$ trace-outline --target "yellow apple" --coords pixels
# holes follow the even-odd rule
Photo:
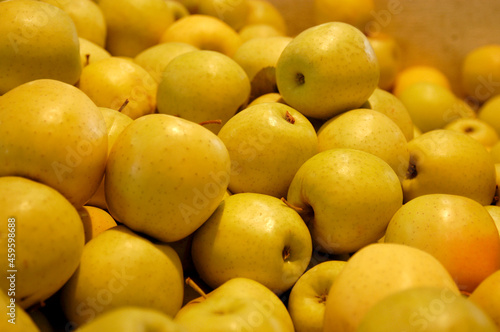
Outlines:
[[[84,230],[78,212],[67,199],[54,189],[45,185],[25,178],[13,176],[2,176],[0,180],[0,215],[2,222],[0,245],[0,252],[5,259],[1,262],[0,287],[4,293],[15,299],[15,304],[25,309],[46,300],[57,292],[68,280],[78,267],[84,246]]]
[[[17,303],[12,301],[14,298],[10,297],[2,291],[0,294],[0,308],[1,306],[0,314],[2,314],[2,319],[0,322],[0,328],[2,331],[17,332],[40,332],[40,330],[37,326],[33,320],[26,312],[22,307],[18,307]]]
[[[61,299],[62,309],[72,326],[78,326],[91,321],[102,314],[116,308],[126,306],[135,306],[159,310],[165,314],[174,316],[182,305],[183,293],[183,272],[180,260],[176,252],[166,244],[156,244],[136,234],[124,226],[120,225],[104,231],[85,245],[78,268],[61,290]]]
[[[477,114],[478,118],[487,123],[495,129],[498,135],[500,135],[500,96],[493,96],[484,103],[478,110]]]
[[[176,21],[165,30],[160,39],[159,43],[170,42],[182,42],[190,44],[202,50],[212,50],[222,53],[231,57],[242,42],[238,33],[230,26],[219,18],[208,15],[192,14]]]
[[[62,193],[77,208],[83,205],[96,191],[103,176],[106,164],[107,140],[106,123],[98,108],[88,96],[74,86],[56,80],[40,79],[23,84],[11,90],[0,98],[0,147],[0,176],[12,175],[23,176],[47,184]]]
[[[107,58],[111,57],[111,54],[104,48],[84,38],[79,37],[80,49],[80,56],[82,69],[91,63]]]
[[[269,25],[273,27],[279,32],[283,35],[287,35],[287,24],[283,15],[276,7],[274,4],[265,0],[247,0],[248,12],[245,24],[246,26],[251,25],[257,25],[264,24]]]
[[[484,121],[478,118],[460,118],[444,126],[444,129],[453,130],[463,133],[470,136],[478,141],[488,149],[494,146],[499,140],[499,136],[494,128]]]
[[[286,206],[280,199],[268,195],[253,193],[238,193],[226,198],[209,218],[194,234],[192,245],[192,257],[196,270],[203,281],[213,288],[217,288],[232,278],[243,277],[257,281],[279,295],[290,289],[297,280],[305,271],[310,261],[312,253],[311,237],[306,225],[295,210]]]
[[[476,289],[470,294],[469,299],[472,302],[478,305],[483,310],[492,318],[496,325],[497,329],[500,329],[500,269],[489,276],[489,277],[482,281]]]
[[[394,85],[392,91],[395,96],[399,97],[403,90],[415,83],[419,83],[424,82],[436,84],[451,90],[451,85],[447,76],[438,68],[433,66],[425,65],[411,65],[399,71],[395,79]]]
[[[78,211],[83,224],[85,236],[85,241],[86,243],[107,229],[111,228],[117,225],[116,221],[110,216],[108,212],[100,208],[92,206],[82,206]]]
[[[250,83],[248,77],[242,67],[231,58],[219,52],[204,50],[198,50],[179,55],[168,64],[165,69],[157,90],[157,107],[159,113],[173,115],[197,123],[214,120],[220,120],[222,124],[208,124],[204,126],[215,133],[240,109],[247,103],[250,92]]]
[[[493,219],[483,205],[467,197],[445,194],[430,194],[417,197],[407,203],[396,212],[389,223],[385,235],[385,242],[392,243],[400,243],[421,249],[436,257],[450,273],[461,291],[472,292],[478,284],[492,273],[500,268],[500,236]]]
[[[173,15],[175,21],[183,17],[191,15],[188,9],[182,2],[175,0],[165,0],[166,3]]]
[[[500,235],[500,206],[496,205],[486,205],[485,207],[493,219]],[[496,164],[498,165],[497,170],[498,171],[500,171],[500,164]]]
[[[314,0],[313,7],[313,15],[315,24],[318,24],[335,21],[347,23],[356,27],[365,33],[367,23],[373,19],[372,13],[375,8],[375,4],[373,0],[346,0],[342,1],[330,0]]]
[[[156,109],[156,96],[158,84],[152,76],[143,68],[131,60],[113,56],[92,63],[85,67],[82,72],[78,85],[79,89],[92,99],[97,106],[109,108],[117,110],[127,101],[129,102],[121,112],[134,119],[144,115],[154,113]]]
[[[37,79],[54,79],[70,84],[75,84],[78,80],[82,69],[80,59],[78,35],[75,25],[67,13],[55,6],[40,1],[28,0],[0,1],[0,11],[2,15],[0,26],[0,70],[2,74],[0,78],[0,96],[15,87]]]
[[[391,91],[397,75],[400,71],[402,67],[403,56],[401,47],[394,37],[389,35],[380,33],[375,35],[369,35],[368,39],[374,51],[379,63],[380,71],[380,77],[378,87],[387,91]]]
[[[242,28],[246,21],[249,10],[247,0],[240,0],[236,1],[232,0],[197,0],[196,13],[198,14],[216,17],[229,25],[235,30]]]
[[[469,50],[465,56],[460,68],[461,80],[461,85],[465,94],[474,101],[481,103],[499,94],[500,94],[500,89],[497,84],[500,80],[500,44],[487,44]]]
[[[280,94],[276,92],[271,92],[259,96],[254,99],[249,103],[247,107],[253,106],[261,103],[276,102],[282,103],[285,104]]]
[[[377,86],[379,78],[379,66],[374,52],[367,38],[362,32],[351,25],[339,22],[329,22],[306,29],[293,38],[283,51],[276,65],[276,80],[278,89],[286,103],[307,117],[326,119],[352,108],[359,108],[370,96]]]
[[[306,271],[297,281],[291,290],[288,300],[288,310],[293,321],[296,332],[322,332],[325,312],[325,306],[328,296],[329,291],[334,281],[345,265],[347,261],[334,260],[330,260],[318,264]]]
[[[324,326],[324,332],[337,331],[356,331],[364,316],[377,302],[390,295],[403,290],[420,286],[445,288],[449,294],[460,295],[459,290],[449,273],[439,261],[430,254],[422,250],[405,245],[388,243],[375,243],[364,247],[355,253],[347,262],[335,280],[330,289],[326,303]]]
[[[249,40],[257,38],[261,38],[276,37],[280,36],[284,37],[284,35],[277,30],[277,29],[270,25],[266,24],[250,24],[246,25],[239,30],[239,34],[241,39],[243,43]]]
[[[141,232],[165,242],[171,242],[179,240],[194,232],[215,210],[224,197],[229,182],[230,166],[229,153],[221,140],[213,133],[199,124],[173,116],[162,114],[150,114],[137,119],[123,130],[114,144],[108,159],[105,180],[106,200],[110,214],[118,221],[137,231]]]

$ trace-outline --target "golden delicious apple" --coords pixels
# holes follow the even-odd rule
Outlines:
[[[23,84],[11,90],[0,98],[0,152],[0,176],[12,175],[23,176],[47,184],[62,193],[77,208],[83,205],[96,191],[103,176],[106,163],[107,141],[106,125],[102,115],[89,97],[75,87],[57,80],[41,79]]]
[[[170,42],[182,42],[190,44],[202,50],[210,50],[222,53],[231,57],[237,49],[242,43],[240,36],[233,28],[218,18],[209,15],[193,14],[176,21],[164,31],[160,39],[159,43]]]
[[[83,68],[90,64],[99,60],[111,57],[111,54],[104,48],[84,38],[79,37],[80,49],[80,56],[82,67]]]
[[[392,293],[378,302],[365,314],[356,332],[376,332],[380,331],[389,332],[411,331],[434,332],[454,331],[461,332],[477,331],[492,332],[498,331],[492,319],[477,305],[470,301],[465,297],[457,294],[446,288],[430,287],[415,287]]]
[[[293,321],[296,332],[322,332],[324,319],[325,305],[331,286],[342,269],[345,265],[347,261],[333,260],[329,260],[318,264],[305,272],[297,281],[291,290],[288,300],[288,310]]]
[[[347,23],[356,27],[364,33],[367,26],[368,22],[374,19],[372,13],[375,8],[374,0],[345,0],[341,1],[331,0],[314,0],[313,5],[313,15],[315,24],[318,24],[335,21]]]
[[[229,280],[206,295],[185,305],[175,316],[174,321],[185,328],[187,332],[209,332],[218,331],[233,332],[242,331],[265,332],[293,332],[294,328],[291,318],[285,306],[278,296],[258,282],[247,278],[237,277]]]
[[[40,332],[40,330],[29,315],[26,312],[23,308],[18,306],[13,297],[9,297],[3,290],[0,294],[0,306],[1,308],[0,313],[2,316],[0,323],[0,330],[4,331],[13,332]]]
[[[85,243],[86,243],[107,229],[117,226],[116,222],[106,210],[97,207],[91,206],[82,206],[78,211],[83,224],[85,237]]]
[[[290,185],[287,196],[288,203],[299,210],[303,218],[308,224],[314,243],[314,247],[323,252],[334,254],[351,253],[370,243],[375,242],[383,236],[386,227],[394,213],[402,206],[403,196],[400,182],[394,170],[382,159],[372,154],[359,150],[340,148],[321,151],[309,159],[299,168]]]
[[[173,15],[175,21],[183,17],[188,16],[191,14],[184,4],[177,0],[165,0],[166,3]]]
[[[238,32],[243,43],[252,39],[258,38],[279,37],[277,36],[286,37],[286,36],[279,32],[277,29],[270,25],[266,24],[249,24],[241,28]]]
[[[360,150],[367,152],[379,157],[390,165],[401,181],[404,179],[409,165],[409,152],[407,146],[407,141],[403,133],[396,123],[387,116],[380,112],[369,109],[353,109],[334,117],[323,124],[318,131],[318,141],[319,151],[323,151],[335,148],[348,148]]]
[[[232,278],[243,277],[255,280],[267,287],[277,294],[281,294],[291,288],[308,266],[312,253],[311,237],[306,226],[298,213],[293,209],[286,206],[280,199],[268,195],[253,193],[241,193],[232,195],[224,200],[206,222],[195,232],[192,245],[192,256],[195,267],[202,280],[212,288],[216,288]]]
[[[61,296],[62,309],[72,325],[77,326],[87,323],[102,314],[116,308],[130,305],[159,310],[165,314],[174,316],[182,305],[183,293],[183,272],[180,260],[176,252],[166,244],[155,244],[121,225],[104,231],[85,245],[81,258],[79,267],[62,289]]]
[[[162,114],[150,114],[137,119],[122,132],[114,144],[108,159],[105,181],[105,192],[110,214],[118,221],[137,231],[145,233],[162,241],[169,242],[180,240],[195,231],[215,210],[224,197],[229,182],[230,166],[229,153],[221,140],[214,134],[199,124],[173,116]]]
[[[461,291],[472,292],[481,281],[500,268],[500,236],[493,219],[483,205],[472,199],[461,196],[445,194],[429,194],[417,197],[403,205],[394,215],[388,225],[385,235],[385,242],[405,244],[426,251],[438,259],[449,272],[454,279]]]
[[[374,51],[379,63],[380,71],[380,77],[378,87],[389,92],[392,89],[397,75],[400,71],[402,66],[402,50],[399,44],[394,37],[386,34],[379,33],[375,35],[368,35],[368,39]]]
[[[75,84],[78,80],[82,69],[80,59],[78,35],[75,25],[67,13],[55,6],[40,1],[26,0],[0,1],[0,10],[2,17],[0,24],[0,66],[0,96],[15,87],[37,79],[54,79],[70,84]]]
[[[360,107],[370,96],[377,86],[379,78],[379,66],[374,52],[367,38],[360,30],[349,24],[338,22],[328,22],[307,29],[298,34],[284,49],[276,65],[276,79],[278,89],[286,103],[306,116],[325,119],[331,117],[347,110]]]
[[[103,13],[98,5],[94,1],[82,0],[39,0],[61,8],[70,16],[75,25],[79,37],[84,38],[104,48],[105,46],[107,30],[106,21]]]
[[[411,65],[401,70],[396,76],[392,92],[395,96],[399,97],[403,90],[415,83],[419,83],[424,82],[436,84],[451,90],[451,86],[448,77],[438,68],[433,66],[425,65]]]
[[[494,128],[499,136],[500,134],[500,96],[494,96],[487,100],[478,110],[477,114],[478,118],[484,121]]]
[[[469,98],[480,103],[486,101],[494,96],[500,94],[500,90],[498,83],[500,80],[500,44],[488,44],[480,46],[469,51],[465,56],[460,68],[461,80],[461,85],[464,92]]]
[[[377,87],[368,99],[361,107],[364,108],[368,108],[382,113],[387,116],[398,125],[408,141],[410,141],[414,136],[414,125],[407,109],[401,101],[391,93]]]
[[[0,215],[2,223],[0,242],[0,252],[5,259],[1,262],[0,283],[0,288],[12,298],[15,298],[15,305],[26,308],[44,301],[58,291],[71,276],[78,266],[84,245],[84,233],[83,226],[77,211],[66,198],[54,189],[45,185],[25,178],[13,176],[2,176],[0,180]]]
[[[433,256],[422,250],[405,245],[388,243],[376,243],[365,246],[354,254],[347,262],[335,280],[330,289],[326,303],[324,326],[324,332],[337,331],[356,331],[364,316],[375,304],[384,298],[399,291],[420,286],[438,287],[447,289],[447,294],[454,294],[458,297],[460,293],[453,279],[443,265]]]
[[[282,13],[278,10],[274,4],[265,0],[247,0],[248,12],[245,24],[246,26],[250,25],[263,24],[269,25],[273,27],[283,35],[287,35],[287,25],[284,17]]]
[[[162,34],[174,21],[174,17],[170,7],[166,4],[165,0],[99,0],[97,3],[105,17],[107,29],[106,49],[114,56],[126,56],[133,57],[142,51],[158,43]]]
[[[240,109],[247,103],[250,92],[250,82],[243,68],[231,58],[219,52],[204,50],[198,50],[179,55],[168,64],[165,69],[157,90],[157,107],[159,113],[172,115],[198,123],[213,120],[221,120],[223,125]],[[209,124],[204,126],[216,134],[220,129],[222,124]]]
[[[178,55],[197,50],[199,49],[190,44],[178,42],[167,42],[165,43],[157,44],[139,53],[134,59],[135,62],[148,71],[158,84],[160,83],[164,69],[170,61]]]
[[[475,117],[475,113],[469,106],[455,96],[453,92],[443,86],[432,83],[422,82],[413,84],[402,91],[399,98],[408,111],[413,122],[416,126],[424,132],[436,129],[440,129],[449,123],[460,118],[470,118]]]
[[[500,236],[500,206],[494,205],[486,205],[485,207],[493,219]],[[497,170],[498,171],[500,171],[500,164],[495,164],[498,165]]]
[[[466,134],[475,139],[485,146],[488,150],[499,141],[499,136],[494,128],[486,122],[478,118],[460,118],[444,126],[444,129],[454,130]]]
[[[75,330],[77,332],[140,332],[146,331],[171,332],[185,332],[184,328],[174,322],[172,317],[159,310],[144,307],[134,306],[122,306],[103,313],[94,320],[87,323]]]
[[[250,102],[247,106],[247,108],[261,103],[276,102],[278,102],[286,105],[282,98],[280,94],[276,92],[270,92],[257,97]]]
[[[408,148],[410,152],[410,165],[406,178],[403,182],[404,200],[408,201],[422,195],[436,193],[453,194],[471,198],[483,205],[491,204],[495,195],[496,179],[495,167],[492,157],[483,145],[474,139],[463,133],[444,129],[437,129],[422,134],[408,143]]]
[[[231,26],[234,30],[238,30],[245,25],[249,11],[248,0],[240,0],[236,1],[232,0],[197,0],[196,13],[198,14],[216,17]]]
[[[82,72],[78,85],[79,89],[89,96],[97,106],[118,110],[125,101],[129,101],[127,105],[121,112],[134,119],[144,115],[154,113],[156,109],[156,96],[158,84],[152,76],[141,66],[130,60],[113,56],[92,63],[85,67]]]
[[[318,152],[318,139],[314,128],[307,118],[289,106],[279,103],[263,103],[247,108],[234,115],[221,129],[218,135],[228,149],[232,166],[228,190],[234,193],[250,192],[266,194],[280,198],[286,196],[290,184],[295,174],[303,163]]]
[[[470,301],[478,305],[483,310],[492,318],[496,325],[497,329],[500,329],[500,271],[496,271],[484,280],[479,285],[470,295],[469,298]]]

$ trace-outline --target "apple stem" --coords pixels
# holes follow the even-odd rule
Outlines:
[[[187,285],[188,285],[192,288],[199,294],[204,298],[206,299],[207,298],[207,294],[196,284],[196,282],[189,277],[187,277],[185,281]]]
[[[285,118],[289,123],[293,124],[295,123],[295,119],[292,114],[288,111],[286,111]]]
[[[301,212],[305,211],[304,210],[303,208],[296,206],[293,205],[289,202],[283,197],[281,199],[282,203],[283,202],[289,207],[300,213]]]
[[[88,66],[90,63],[90,54],[85,54],[86,62],[85,61],[85,66]]]
[[[209,120],[201,122],[198,124],[203,126],[205,125],[210,124],[221,124],[222,122],[222,120],[218,119],[220,120]]]
[[[291,254],[291,248],[289,246],[285,246],[282,252],[282,256],[284,261],[287,261],[289,258]]]
[[[129,99],[126,99],[123,104],[122,104],[118,110],[118,112],[122,112],[125,107],[126,107],[129,102]]]

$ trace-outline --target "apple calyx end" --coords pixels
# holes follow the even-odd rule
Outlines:
[[[327,297],[328,297],[327,293],[322,293],[324,294],[314,296],[318,299],[318,303],[322,304],[326,303]]]
[[[414,178],[418,175],[416,164],[410,160],[410,161],[407,172],[406,173],[406,179],[408,179],[410,180]]]
[[[295,80],[297,84],[297,85],[301,85],[305,84],[305,78],[303,74],[301,73],[297,73],[295,79]]]
[[[288,111],[286,111],[285,118],[285,120],[291,124],[295,124],[295,120],[296,121],[292,114]]]

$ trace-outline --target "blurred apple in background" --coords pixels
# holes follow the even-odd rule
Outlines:
[[[488,149],[495,145],[499,140],[499,136],[494,128],[486,122],[478,118],[462,118],[454,121],[444,126],[444,129],[452,130],[466,134],[478,141]]]
[[[447,270],[437,259],[423,250],[400,244],[382,243],[368,245],[356,252],[347,262],[333,283],[328,295],[325,312],[324,331],[356,331],[364,316],[377,302],[390,295],[400,291],[414,287],[423,286],[446,288],[450,294],[460,295],[458,288]]]
[[[2,263],[0,287],[5,294],[14,299],[16,306],[26,309],[36,304],[43,302],[56,293],[68,280],[78,267],[84,246],[84,230],[77,211],[66,198],[54,189],[45,185],[25,178],[13,176],[2,176],[0,180],[0,217],[4,220],[2,224],[0,242],[0,252],[5,258]],[[13,237],[6,234],[14,234],[15,241],[7,240]],[[14,274],[15,279],[9,278]],[[7,316],[2,319],[7,320]]]
[[[250,83],[247,75],[241,66],[228,56],[215,51],[198,50],[176,56],[164,69],[157,91],[157,107],[159,113],[176,116],[193,122],[200,123],[213,120],[220,120],[222,124],[206,124],[204,127],[217,134],[221,128],[236,112],[247,104],[250,93]]]
[[[245,26],[254,25],[261,25],[263,24],[271,26],[283,35],[287,35],[288,30],[286,21],[282,14],[274,4],[266,0],[247,0],[248,11],[246,19]]]
[[[70,84],[75,84],[78,80],[82,69],[80,59],[78,34],[74,23],[67,13],[55,6],[40,1],[28,0],[17,0],[0,2],[0,10],[2,14],[0,25],[0,69],[2,75],[0,79],[0,95],[22,84],[38,79],[54,79]]]
[[[14,175],[23,176],[46,184],[61,192],[77,209],[86,203],[97,189],[102,179],[106,165],[107,143],[106,123],[98,108],[90,98],[74,86],[56,80],[40,79],[23,84],[9,91],[0,98],[0,147],[0,176]]]
[[[401,47],[394,37],[387,34],[379,33],[372,35],[367,35],[368,39],[374,51],[378,61],[380,69],[380,76],[378,86],[380,88],[387,91],[391,91],[398,74],[402,70],[403,53]]]
[[[314,24],[322,24],[322,23],[335,21],[342,22],[352,25],[359,29],[364,33],[366,32],[367,24],[369,21],[373,20],[373,15],[372,13],[375,9],[375,4],[373,0],[346,0],[342,1],[328,0],[314,0],[313,5],[313,20]]]
[[[248,278],[257,281],[279,295],[290,289],[307,268],[312,254],[311,237],[307,228],[300,216],[295,210],[285,205],[280,199],[268,195],[253,193],[241,193],[232,195],[224,200],[206,222],[195,232],[192,244],[192,257],[196,270],[203,281],[213,288],[217,288],[230,279],[238,277]]]
[[[367,38],[362,32],[351,25],[339,22],[329,22],[305,30],[298,35],[285,47],[276,65],[276,78],[278,89],[286,103],[307,117],[326,119],[345,111],[361,106],[373,92],[377,86],[380,73],[379,66],[374,52]]]
[[[325,306],[331,286],[346,263],[345,261],[335,260],[320,263],[307,270],[297,281],[291,290],[288,300],[288,310],[293,321],[296,332],[322,332],[324,319]]]
[[[398,176],[401,182],[404,179],[409,165],[409,154],[407,146],[407,140],[398,125],[387,116],[377,111],[369,109],[354,109],[343,113],[329,120],[322,125],[318,132],[318,145],[320,151],[336,148],[349,148],[364,151],[372,154],[387,162]]]
[[[490,154],[483,145],[466,134],[444,129],[430,131],[419,136],[407,143],[410,154],[410,166],[406,178],[403,182],[403,188],[405,201],[409,201],[414,198],[422,195],[435,193],[454,194],[471,198],[483,205],[491,204],[495,195],[496,175],[494,163]]]
[[[400,70],[396,76],[392,91],[393,94],[399,98],[399,97],[404,90],[410,86],[416,83],[430,83],[439,85],[452,91],[448,77],[438,68],[434,66],[426,65],[412,65],[407,67]]]
[[[468,299],[472,302],[476,304],[485,312],[492,318],[496,325],[497,329],[500,328],[500,271],[496,271],[480,283],[478,287],[471,293]]]
[[[137,119],[123,130],[114,144],[108,159],[105,181],[105,194],[110,214],[118,221],[133,229],[165,242],[177,241],[189,235],[205,222],[215,210],[224,197],[229,182],[230,166],[230,158],[227,149],[217,136],[199,124],[173,116],[162,114],[150,114]]]
[[[180,260],[176,252],[169,246],[165,244],[156,244],[120,225],[104,231],[85,245],[78,269],[62,289],[61,298],[62,307],[69,321],[76,327],[89,322],[104,313],[116,308],[130,305],[159,310],[168,315],[174,316],[182,305],[183,293],[183,272]]]
[[[500,240],[499,233],[492,218],[486,209],[480,204],[472,199],[456,195],[438,194],[431,194],[417,197],[402,206],[394,215],[388,225],[385,235],[385,242],[405,244],[424,250],[438,259],[449,272],[454,279],[461,291],[472,292],[479,283],[495,271],[500,269]]]
[[[473,331],[495,332],[497,330],[493,321],[486,312],[463,296],[458,295],[446,288],[430,287],[412,287],[387,296],[374,305],[364,316],[356,332],[366,332],[385,331],[389,332],[412,331],[425,331],[429,332],[450,331],[464,332]]]
[[[260,38],[277,37],[279,36],[286,37],[285,35],[272,26],[267,24],[249,24],[251,25],[246,25],[239,30],[238,32],[240,36],[242,43],[243,43],[252,39]]]
[[[219,130],[218,136],[228,149],[231,160],[232,167],[228,189],[233,193],[250,192],[266,194],[280,198],[286,196],[290,184],[296,172],[303,163],[318,152],[318,139],[314,128],[307,118],[289,106],[279,103],[263,103],[246,108],[235,115]]]
[[[196,0],[196,9],[195,13],[205,15],[216,17],[230,26],[235,30],[239,30],[245,25],[249,11],[247,0],[240,0],[236,1],[232,0]]]
[[[177,0],[165,0],[166,3],[168,8],[169,8],[173,15],[175,21],[183,17],[189,16],[190,14],[189,10],[186,7],[183,3]]]
[[[493,96],[486,101],[478,110],[477,115],[479,119],[487,123],[495,129],[497,134],[500,135],[500,96]]]
[[[369,153],[360,150],[336,148],[320,152],[309,159],[299,168],[290,185],[287,196],[288,203],[299,211],[309,227],[313,240],[313,247],[320,251],[332,254],[352,253],[369,244],[375,242],[382,237],[386,227],[394,213],[401,207],[403,200],[401,184],[394,170],[382,159]]]

